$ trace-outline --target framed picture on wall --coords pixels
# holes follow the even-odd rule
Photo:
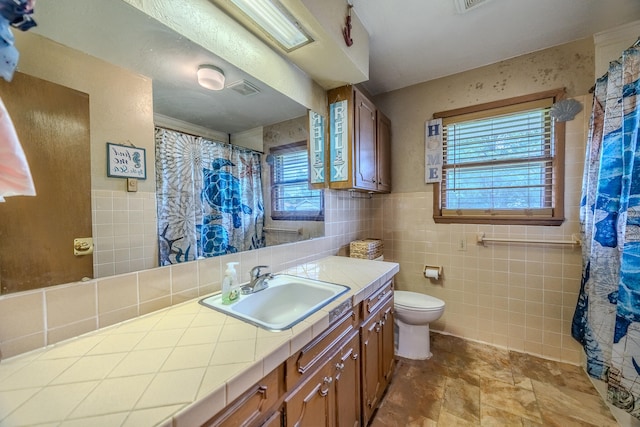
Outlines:
[[[146,179],[146,150],[143,148],[139,148],[106,142],[107,154],[107,177],[113,177]]]

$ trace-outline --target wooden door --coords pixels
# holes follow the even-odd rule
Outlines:
[[[377,114],[377,189],[381,192],[391,192],[391,121],[383,114],[378,109]]]
[[[356,188],[375,191],[377,189],[376,140],[376,112],[375,105],[356,89],[354,98],[355,110],[354,125],[355,129],[354,136],[354,187]]]
[[[362,358],[361,365],[362,387],[363,396],[362,403],[362,411],[363,425],[367,425],[375,408],[378,403],[377,399],[380,392],[381,381],[380,378],[380,368],[381,364],[380,355],[380,332],[379,315],[375,312],[361,328],[361,354]]]
[[[0,81],[0,94],[12,119],[29,164],[37,193],[36,197],[9,197],[5,203],[0,203],[0,293],[14,292],[80,280],[84,277],[93,277],[93,256],[75,256],[73,252],[73,238],[92,236],[91,221],[91,199],[89,98],[87,94],[53,83],[17,72],[11,82]]]
[[[334,388],[333,403],[335,410],[335,425],[339,427],[355,427],[360,426],[361,417],[360,384],[359,334],[356,333],[343,347],[335,359],[334,374]]]

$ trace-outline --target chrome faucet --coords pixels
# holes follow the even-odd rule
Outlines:
[[[261,265],[253,267],[250,271],[250,283],[246,285],[241,288],[241,292],[244,294],[248,294],[257,292],[266,289],[268,286],[267,281],[273,277],[271,273],[260,274],[261,269],[268,268],[268,266]]]

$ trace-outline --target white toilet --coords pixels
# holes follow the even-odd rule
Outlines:
[[[396,355],[409,359],[420,360],[429,359],[432,355],[430,348],[429,324],[442,316],[445,306],[445,302],[437,298],[424,294],[413,292],[395,290],[394,295],[395,318],[398,327]]]

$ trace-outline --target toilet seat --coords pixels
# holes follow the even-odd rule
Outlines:
[[[417,311],[421,312],[441,310],[445,307],[445,302],[432,296],[420,293],[407,291],[400,291],[396,290],[394,293],[394,305],[399,308],[409,311]]]

